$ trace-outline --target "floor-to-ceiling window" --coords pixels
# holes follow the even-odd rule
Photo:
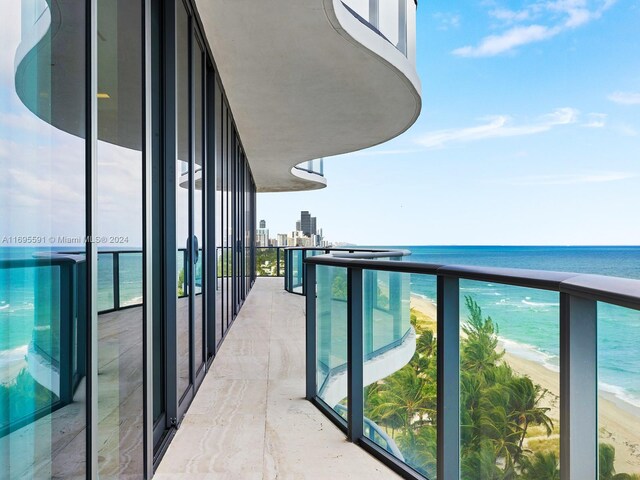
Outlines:
[[[103,478],[141,478],[152,473],[151,453],[159,454],[181,420],[206,371],[207,365],[248,291],[247,239],[253,234],[246,227],[254,225],[253,180],[220,78],[189,1],[107,0],[58,2],[55,9],[48,0],[0,0],[0,43],[0,163],[5,174],[0,177],[0,467],[1,478],[83,478],[96,474]],[[153,28],[145,31],[145,13],[150,8]]]
[[[97,395],[97,471],[102,478],[142,478],[144,471],[144,413],[143,374],[145,366],[143,352],[144,325],[143,318],[143,146],[143,38],[141,34],[143,4],[142,0],[98,0],[97,85],[97,130],[98,134],[95,179],[96,191],[94,219],[97,253],[98,305],[93,305],[97,315]]]
[[[0,181],[0,478],[70,478],[84,475],[87,464],[87,306],[85,240],[87,220],[86,166],[87,128],[85,2],[66,2],[63,8],[52,9],[45,0],[0,0],[0,163],[3,172]]]
[[[214,132],[215,172],[215,221],[216,227],[215,231],[216,261],[216,305],[215,336],[216,346],[221,341],[224,331],[224,312],[223,308],[224,304],[223,300],[225,291],[224,284],[225,260],[223,234],[223,205],[224,193],[223,158],[223,142],[224,120],[223,111],[222,92],[220,84],[216,81],[214,87],[215,88],[213,107],[215,111],[214,116]]]

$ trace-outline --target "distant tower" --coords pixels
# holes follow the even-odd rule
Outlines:
[[[316,217],[311,217],[310,220],[310,231],[311,235],[316,235],[317,233],[317,228]]]
[[[300,231],[301,229],[301,223],[300,221],[296,221],[296,231]]]
[[[300,225],[300,229],[306,237],[311,235],[311,217],[309,212],[307,211],[301,211]]]
[[[264,220],[260,220],[259,224],[259,228],[264,229],[266,228],[266,221]]]

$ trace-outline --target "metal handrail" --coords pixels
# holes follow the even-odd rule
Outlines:
[[[369,260],[351,256],[338,257],[327,255],[320,255],[306,258],[305,263],[326,266],[360,268],[369,270],[388,271],[451,277],[460,279],[492,282],[582,296],[589,299],[613,304],[640,311],[640,280],[600,275],[525,269],[432,264],[416,262],[400,262],[384,260]]]
[[[304,285],[307,251],[320,251],[326,254],[334,252],[334,258],[385,258],[389,257],[396,258],[407,256],[411,254],[410,250],[396,249],[370,248],[346,247],[287,247],[285,250],[285,265],[284,286],[286,291],[294,294],[305,295],[306,291]],[[292,258],[295,251],[302,251],[302,268],[300,274],[300,282],[294,284],[293,280]],[[294,290],[299,287],[303,287],[301,293]]]

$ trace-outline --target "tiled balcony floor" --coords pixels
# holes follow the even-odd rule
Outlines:
[[[259,278],[237,318],[156,473],[155,479],[388,479],[399,478],[396,474],[358,447],[346,441],[345,435],[304,398],[305,385],[304,376],[304,297],[285,293],[282,279]]]

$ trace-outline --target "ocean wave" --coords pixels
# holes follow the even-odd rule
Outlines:
[[[559,303],[553,302],[534,302],[527,299],[522,299],[521,303],[529,306],[538,307],[559,307]]]
[[[557,373],[559,373],[558,356],[543,351],[536,347],[536,346],[511,340],[501,336],[498,337],[502,347],[507,352],[523,359],[537,363],[550,370]]]
[[[640,408],[640,397],[633,395],[625,389],[621,387],[603,382],[599,382],[598,385],[599,390],[606,392],[611,394],[620,400],[633,406]]]
[[[26,358],[28,354],[28,345],[23,345],[18,347],[6,350],[0,350],[0,384],[10,384],[22,369],[27,367],[27,363]]]

